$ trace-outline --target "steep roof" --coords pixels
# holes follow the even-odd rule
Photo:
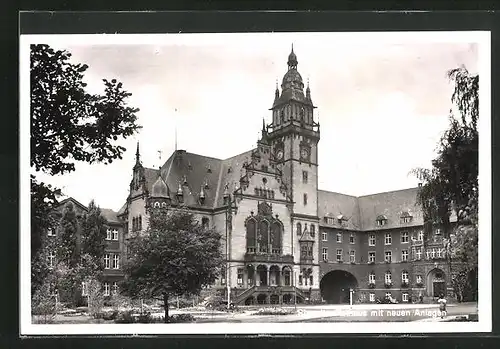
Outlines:
[[[108,223],[120,223],[120,221],[117,216],[117,212],[114,211],[110,209],[105,208],[101,208],[101,215],[105,218]]]
[[[341,227],[349,229],[360,229],[359,208],[358,199],[357,197],[328,191],[318,190],[318,214],[320,218],[327,217],[334,217],[334,223],[331,227]],[[341,216],[346,219],[344,227],[338,221],[338,217]],[[331,224],[326,224],[322,219],[319,224],[329,226]]]
[[[408,223],[404,223],[405,226],[417,226],[423,224],[423,218],[421,210],[417,203],[417,198],[418,188],[411,188],[401,190],[386,192],[358,197],[362,230],[374,230],[378,228],[377,223],[377,217],[384,216],[387,220],[386,224],[381,227],[385,229],[392,228],[401,227],[401,219],[406,211],[414,218]]]

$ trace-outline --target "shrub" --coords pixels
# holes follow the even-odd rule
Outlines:
[[[130,323],[135,323],[136,321],[132,311],[130,309],[129,311],[119,312],[116,317],[115,319],[115,323],[121,323],[119,324]]]
[[[193,322],[195,321],[195,317],[191,314],[178,314],[170,317],[169,320],[170,323],[178,323]]]

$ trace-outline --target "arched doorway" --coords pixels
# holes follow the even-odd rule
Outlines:
[[[320,284],[321,296],[326,302],[330,304],[334,304],[349,303],[350,295],[350,289],[356,288],[358,284],[357,280],[354,275],[348,272],[340,270],[334,270],[324,275],[321,280]]]
[[[270,297],[270,304],[279,304],[279,296],[275,294],[272,294]]]
[[[441,295],[446,295],[446,291],[445,274],[442,270],[438,268],[434,268],[428,273],[427,278],[427,294],[432,297],[438,297]]]
[[[248,297],[245,301],[245,305],[251,305],[255,304],[255,300],[253,296]]]
[[[292,301],[292,295],[290,294],[284,294],[283,297],[283,303],[286,304],[290,304]]]
[[[268,275],[267,271],[267,267],[264,265],[259,265],[257,268],[258,282],[259,282],[257,286],[264,286],[268,285],[267,275]]]
[[[266,304],[267,302],[267,298],[266,294],[259,294],[257,297],[257,303],[260,304]]]
[[[280,269],[278,266],[274,265],[272,265],[269,270],[269,285],[273,286],[280,285]]]

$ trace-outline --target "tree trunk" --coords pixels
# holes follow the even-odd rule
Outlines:
[[[165,312],[164,322],[167,323],[169,322],[169,311],[168,294],[166,293],[163,294],[164,304],[164,314]]]

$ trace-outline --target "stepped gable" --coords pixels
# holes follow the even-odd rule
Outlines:
[[[251,153],[256,150],[253,149],[240,154],[222,161],[220,169],[220,179],[218,183],[218,193],[216,201],[213,206],[214,208],[224,206],[224,200],[223,196],[226,184],[228,185],[228,191],[232,196],[236,189],[240,187],[240,179],[245,172],[243,165],[245,162],[250,163],[251,159]]]
[[[318,190],[318,215],[320,218],[320,225],[354,230],[358,230],[361,228],[360,224],[359,205],[358,198],[354,196],[321,190]],[[346,225],[342,226],[338,221],[339,216],[347,217]],[[323,217],[334,217],[334,224],[326,224]]]

